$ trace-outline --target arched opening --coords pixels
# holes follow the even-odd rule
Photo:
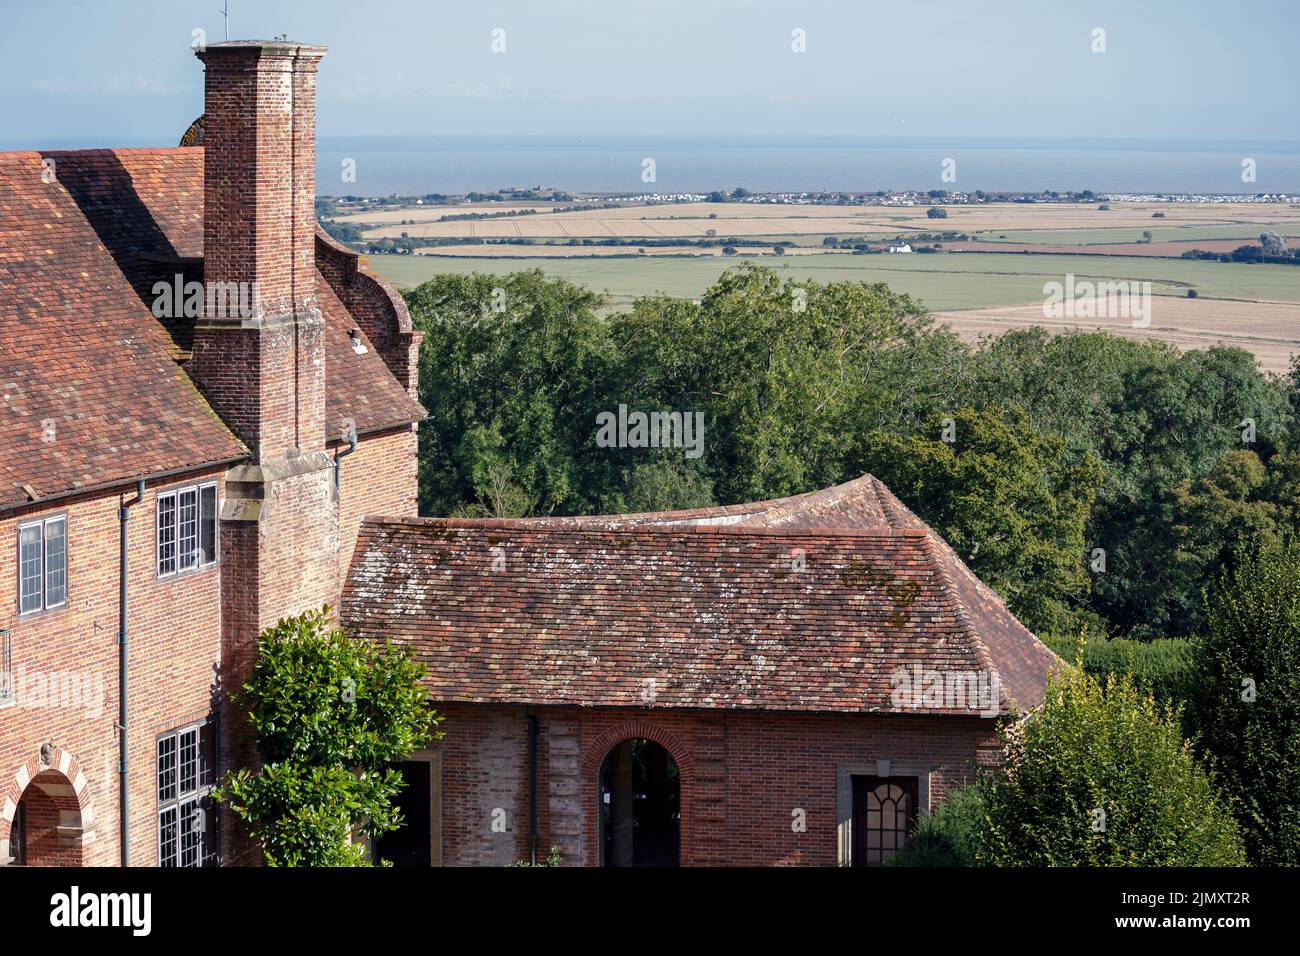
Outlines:
[[[17,865],[34,866],[83,866],[82,815],[76,793],[68,778],[56,770],[46,770],[32,779],[21,795],[10,827],[9,844],[10,859]]]
[[[599,773],[599,808],[602,861],[605,866],[672,867],[680,863],[680,774],[676,763],[666,749],[653,741],[638,738],[625,740],[614,746],[602,762]]]

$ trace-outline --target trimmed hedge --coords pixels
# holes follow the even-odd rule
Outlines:
[[[1180,704],[1192,699],[1196,685],[1195,670],[1195,641],[1188,639],[1162,639],[1146,642],[1124,639],[1089,638],[1083,645],[1083,665],[1085,673],[1103,680],[1110,674],[1118,676],[1130,675],[1138,687],[1153,694],[1162,703]],[[1041,641],[1067,662],[1074,663],[1078,660],[1078,637],[1041,637]]]

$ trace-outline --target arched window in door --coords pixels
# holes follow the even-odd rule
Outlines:
[[[853,800],[852,831],[852,865],[857,866],[875,866],[885,862],[903,847],[915,820],[918,803],[918,782],[916,777],[902,777],[854,776],[852,780]]]

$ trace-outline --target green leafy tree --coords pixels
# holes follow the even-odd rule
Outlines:
[[[536,513],[577,513],[589,509],[610,480],[610,467],[594,460],[595,415],[607,405],[602,393],[610,360],[608,326],[596,313],[605,303],[603,297],[535,270],[507,275],[440,276],[405,294],[415,326],[426,333],[420,356],[420,400],[433,414],[420,429],[420,501],[422,514],[449,515],[476,503],[493,512],[499,504],[502,474],[519,490],[508,495],[515,507],[524,502]]]
[[[852,477],[851,443],[845,439],[876,416],[893,419],[894,397],[878,372],[898,359],[893,353],[925,335],[929,323],[918,303],[881,285],[784,281],[775,270],[748,265],[728,270],[697,304],[663,295],[639,299],[630,313],[614,318],[613,332],[621,362],[617,378],[621,388],[653,407],[704,411],[707,430],[705,460],[718,501],[731,502],[763,499],[810,490]]]
[[[1160,704],[1186,705],[1192,699],[1195,687],[1195,641],[1184,639],[1162,639],[1143,641],[1121,638],[1091,638],[1080,648],[1077,636],[1039,636],[1046,645],[1065,660],[1080,654],[1085,673],[1104,681],[1110,675],[1131,677],[1135,685],[1144,693],[1151,693]],[[1185,713],[1185,728],[1191,729]]]
[[[1199,646],[1197,661],[1197,694],[1194,709],[1202,750],[1214,756],[1226,787],[1234,797],[1251,862],[1276,866],[1300,866],[1300,546],[1273,544],[1260,550],[1239,552],[1207,594],[1208,633]]]
[[[1210,473],[1223,454],[1244,448],[1269,462],[1286,441],[1296,419],[1284,383],[1260,373],[1252,356],[1238,349],[1219,348],[1182,352],[1162,343],[1133,341],[1101,332],[1055,335],[1035,329],[1011,332],[984,343],[967,359],[958,355],[945,364],[955,384],[953,402],[977,408],[1000,406],[1022,411],[1036,430],[1063,439],[1072,453],[1091,453],[1103,463],[1105,472],[1086,530],[1087,546],[1106,550],[1105,571],[1094,576],[1090,605],[1118,633],[1141,637],[1194,634],[1203,627],[1199,580],[1188,580],[1175,553],[1187,543],[1176,530],[1172,496],[1180,485]],[[1241,425],[1247,417],[1256,423],[1255,442],[1243,447]]]
[[[627,475],[625,493],[613,509],[620,512],[643,512],[710,507],[717,503],[712,494],[712,482],[704,468],[682,456],[680,452],[662,451],[654,458],[635,464]]]
[[[1300,446],[1300,353],[1292,357],[1290,366],[1281,383],[1282,388],[1293,413],[1291,418],[1292,430],[1291,434],[1293,446]]]
[[[536,505],[536,499],[514,482],[509,464],[501,460],[485,462],[486,472],[475,484],[480,501],[462,504],[453,509],[453,515],[460,517],[481,517],[506,518],[525,517],[532,513]]]
[[[1108,678],[1104,684],[1073,667],[1051,680],[1042,708],[1004,732],[1003,764],[987,780],[985,816],[975,855],[980,864],[1006,866],[1242,866],[1245,858],[1238,827],[1211,775],[1197,764],[1181,732],[1177,709],[1163,708],[1125,678]]]
[[[228,775],[216,792],[260,844],[270,866],[366,866],[367,849],[352,838],[360,830],[372,839],[399,826],[401,819],[391,800],[402,787],[401,775],[389,765],[438,737],[441,718],[430,708],[420,682],[425,670],[407,649],[350,639],[331,624],[329,607],[280,621],[261,635],[252,677],[235,698],[246,708],[262,766],[258,770],[240,769]]]
[[[1084,527],[1103,469],[1093,456],[1069,454],[1062,440],[1037,433],[1020,412],[960,410],[949,416],[934,416],[913,435],[878,429],[865,437],[862,454],[866,467],[943,536],[972,570],[1006,599],[1010,608],[1031,627],[1058,631],[1070,624],[1090,585],[1085,565]]]
[[[1272,470],[1251,450],[1236,450],[1225,453],[1205,475],[1181,483],[1171,491],[1166,522],[1174,543],[1164,577],[1173,592],[1168,599],[1171,614],[1196,622],[1196,631],[1203,630],[1203,586],[1227,564],[1233,554],[1243,549],[1255,551],[1281,541],[1286,533],[1291,509],[1274,498],[1282,494],[1289,459],[1278,457]]]

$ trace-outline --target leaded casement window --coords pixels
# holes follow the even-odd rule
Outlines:
[[[214,866],[218,861],[218,818],[216,805],[210,795],[216,776],[216,726],[214,721],[207,721],[164,734],[157,739],[156,787],[158,811],[158,845],[159,865],[166,867],[187,867]]]
[[[212,566],[217,560],[216,530],[217,510],[217,486],[215,482],[161,492],[157,498],[157,573],[161,578]]]
[[[67,515],[58,515],[19,524],[18,530],[18,571],[19,613],[25,615],[61,607],[67,604]]]

